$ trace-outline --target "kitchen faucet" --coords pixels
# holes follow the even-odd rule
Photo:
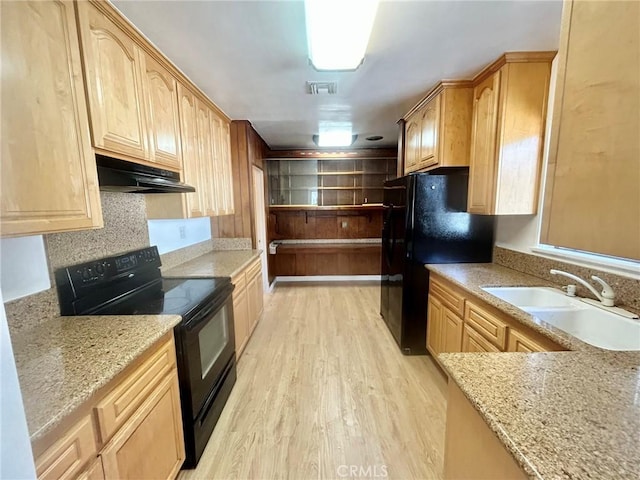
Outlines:
[[[599,283],[603,289],[600,295],[597,291],[591,284],[579,277],[570,273],[555,269],[551,269],[550,272],[553,275],[560,275],[565,276],[579,283],[588,289],[600,302],[603,306],[612,307],[614,306],[614,302],[615,294],[611,286],[609,285],[603,280],[595,275],[591,276],[591,279]],[[571,289],[567,288],[568,295],[571,295]],[[575,295],[575,288],[574,291],[574,295]]]

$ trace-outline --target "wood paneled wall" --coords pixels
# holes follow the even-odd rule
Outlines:
[[[273,276],[353,275],[379,275],[381,271],[381,245],[377,244],[320,244],[292,245],[287,244],[278,246],[278,254],[269,256],[269,267]]]
[[[263,169],[263,160],[269,147],[254,129],[249,121],[243,120],[233,120],[231,124],[231,149],[235,213],[231,215],[211,217],[212,237],[217,238],[252,238],[254,248],[256,241],[254,229],[253,195],[252,188],[252,165]]]
[[[364,207],[360,209],[324,209],[320,210],[306,209],[295,210],[289,209],[278,209],[272,207],[269,212],[268,226],[269,230],[268,235],[269,240],[290,239],[345,239],[368,238],[380,238],[382,230],[382,207]]]

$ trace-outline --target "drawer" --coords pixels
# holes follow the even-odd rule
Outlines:
[[[64,436],[37,458],[36,463],[37,475],[39,479],[62,479],[75,478],[85,464],[98,453],[95,438],[95,432],[91,416],[86,416],[72,427]]]
[[[440,301],[450,310],[461,317],[464,315],[464,297],[448,283],[443,282],[439,279],[432,276],[430,279],[430,294],[437,296]]]
[[[102,442],[106,442],[144,401],[157,385],[171,370],[176,368],[176,359],[173,335],[170,340],[163,345],[149,358],[145,361],[102,400],[95,409],[98,419],[98,426]]]
[[[231,282],[235,285],[234,294],[238,293],[246,288],[246,279],[245,270],[242,271],[242,272],[231,278]]]
[[[481,307],[467,300],[465,307],[464,321],[473,327],[475,330],[500,349],[504,351],[506,346],[507,330],[508,324],[501,319],[496,315]]]
[[[261,261],[262,260],[258,259],[246,269],[246,277],[247,281],[251,281],[256,275],[260,274],[261,270]]]
[[[462,352],[482,352],[497,353],[502,351],[490,342],[482,335],[469,325],[464,325],[463,329]]]

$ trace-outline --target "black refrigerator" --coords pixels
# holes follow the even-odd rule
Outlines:
[[[429,263],[476,263],[491,262],[494,232],[494,216],[466,214],[467,203],[468,173],[456,171],[450,175],[419,173],[387,181],[384,185],[381,275],[381,301],[380,312],[402,352],[407,355],[426,354],[427,298],[428,294],[429,272],[423,265]]]

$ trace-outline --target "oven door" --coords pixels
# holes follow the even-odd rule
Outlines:
[[[196,418],[205,400],[213,389],[230,359],[235,355],[233,306],[231,294],[234,286],[230,284],[224,291],[216,292],[216,296],[213,301],[206,305],[192,317],[177,327],[180,346],[178,350],[180,375],[183,404],[188,403],[191,408],[191,414],[192,420]]]

